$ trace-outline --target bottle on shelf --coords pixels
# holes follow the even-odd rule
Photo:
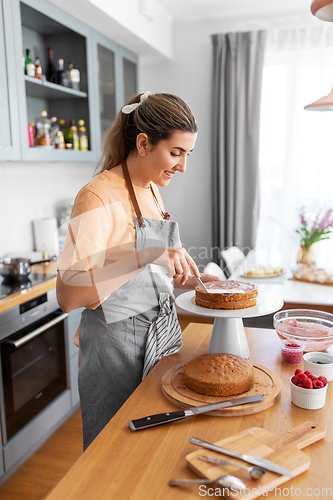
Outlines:
[[[26,75],[31,77],[35,77],[35,66],[30,56],[30,49],[26,49],[25,68],[25,73]]]
[[[35,60],[35,78],[41,79],[42,77],[42,68],[41,63],[39,57],[36,57]]]
[[[79,150],[79,136],[77,128],[74,119],[72,119],[71,122],[67,137],[68,141],[68,143],[72,144],[72,146],[73,150]]]
[[[59,124],[56,116],[52,116],[50,119],[50,125],[51,123],[50,132],[52,144],[54,145],[57,132],[60,130],[60,126]]]
[[[54,144],[54,148],[59,149],[65,149],[65,142],[63,133],[60,129],[56,134]]]
[[[79,140],[79,149],[83,151],[88,151],[88,138],[87,131],[85,125],[85,123],[83,119],[80,119],[78,122],[79,128],[78,126]]]
[[[66,120],[66,123],[64,125],[63,132],[66,145],[68,142],[69,144],[68,135],[71,124],[71,120]]]
[[[46,78],[49,82],[53,83],[57,83],[57,75],[56,68],[53,61],[53,49],[50,47],[48,47],[48,62],[46,74]]]
[[[57,83],[60,85],[67,87],[69,86],[68,84],[68,80],[66,72],[64,69],[64,61],[63,59],[59,59],[58,62],[57,79]]]
[[[67,75],[69,86],[71,88],[75,90],[80,90],[80,74],[79,70],[74,68],[72,62],[70,62],[68,66]]]
[[[36,122],[36,140],[35,144],[38,146],[46,146],[51,147],[52,145],[50,131],[51,125],[50,121],[47,116],[47,111],[43,110],[40,116]]]
[[[29,123],[28,128],[28,143],[29,147],[33,147],[35,145],[34,142],[35,128],[35,124],[33,123]]]

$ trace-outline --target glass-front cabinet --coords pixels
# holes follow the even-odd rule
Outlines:
[[[98,87],[98,94],[99,100],[98,107],[100,115],[98,126],[98,135],[103,140],[105,133],[113,122],[118,111],[127,101],[137,93],[138,84],[137,77],[137,58],[134,54],[119,46],[101,34],[94,32],[95,50],[95,56],[97,61]]]
[[[0,107],[1,111],[0,122],[0,160],[18,160],[20,157],[20,141],[18,121],[17,90],[17,81],[15,73],[14,51],[13,48],[14,42],[13,21],[10,0],[0,0]]]
[[[0,0],[0,26],[5,28],[0,35],[0,102],[2,113],[0,120],[0,160],[55,161],[95,161],[100,157],[102,139],[121,106],[131,97],[137,93],[137,56],[44,0]]]

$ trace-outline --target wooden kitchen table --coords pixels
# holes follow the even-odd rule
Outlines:
[[[280,341],[274,330],[247,328],[246,332],[251,354],[251,361],[269,368],[279,376],[282,382],[281,398],[273,407],[256,414],[235,417],[193,416],[179,422],[163,425],[132,433],[128,426],[128,420],[166,411],[174,411],[178,409],[164,397],[161,391],[161,378],[168,369],[207,351],[212,325],[191,323],[183,333],[184,345],[180,352],[160,361],[48,497],[47,500],[133,500],[180,499],[184,500],[200,498],[198,485],[169,486],[168,481],[173,478],[191,478],[198,477],[186,465],[185,456],[199,448],[189,443],[190,437],[197,437],[211,442],[215,442],[253,426],[260,427],[275,433],[281,433],[308,420],[316,422],[327,428],[327,436],[303,450],[311,459],[310,470],[281,485],[281,489],[288,488],[282,496],[273,492],[264,496],[290,498],[295,496],[292,492],[297,488],[303,498],[310,498],[307,488],[312,488],[318,498],[326,498],[326,494],[321,496],[315,488],[332,488],[328,496],[332,496],[333,484],[332,466],[333,460],[333,382],[329,383],[325,408],[318,410],[304,410],[291,404],[289,379],[296,366],[281,363]]]

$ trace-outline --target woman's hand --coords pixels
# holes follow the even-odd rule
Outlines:
[[[181,283],[179,279],[174,279],[174,284],[175,288],[183,288],[185,284],[185,289],[194,289],[197,284],[197,283],[196,279],[192,276],[190,276],[186,283]],[[205,283],[215,281],[221,281],[221,279],[217,276],[209,274],[201,274],[200,276],[201,280]]]
[[[195,276],[200,277],[200,272],[192,258],[184,248],[167,248],[153,247],[144,250],[138,253],[145,252],[149,254],[145,256],[149,258],[146,263],[150,262],[163,267],[166,269],[166,274],[170,277],[179,278],[182,285],[187,281],[191,271]],[[141,256],[140,261],[141,263]]]

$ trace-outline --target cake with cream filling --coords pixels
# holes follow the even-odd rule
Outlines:
[[[184,373],[184,383],[192,390],[198,393],[211,396],[229,396],[243,393],[249,390],[254,384],[254,369],[252,363],[248,360],[232,354],[226,353],[207,353],[189,361],[185,366]]]
[[[196,285],[195,290],[195,301],[196,305],[211,309],[226,309],[231,310],[247,308],[255,306],[257,302],[258,289],[255,285],[236,281],[216,281],[205,283],[208,292],[201,290]]]

